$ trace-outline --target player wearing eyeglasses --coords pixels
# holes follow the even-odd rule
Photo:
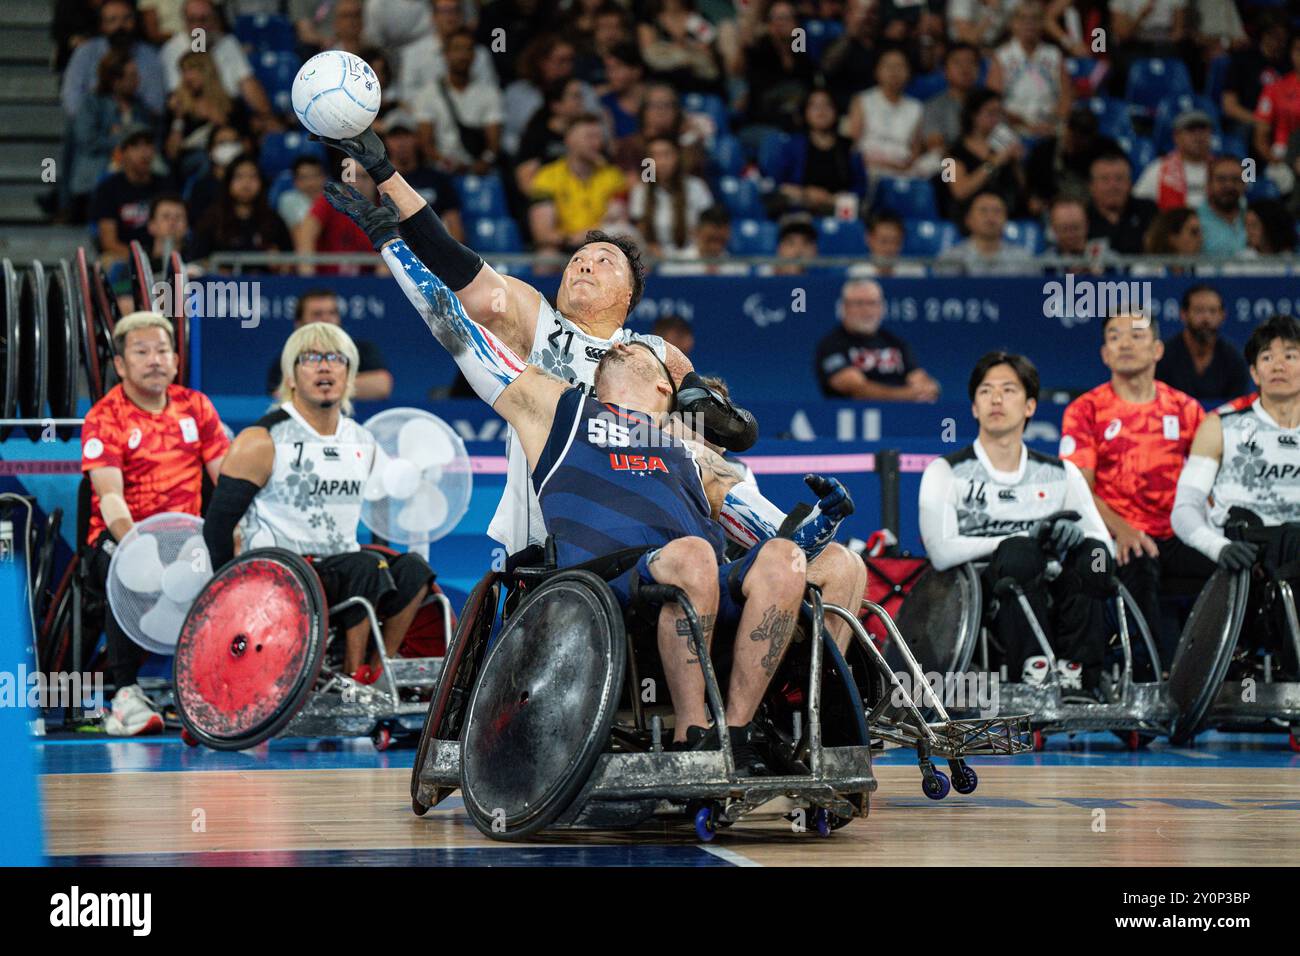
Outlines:
[[[330,606],[355,595],[367,598],[377,611],[388,653],[395,655],[435,575],[423,557],[410,553],[393,556],[361,548],[356,535],[365,484],[381,453],[371,433],[349,416],[359,363],[357,346],[342,328],[328,323],[308,323],[290,335],[281,353],[280,406],[238,435],[225,459],[204,526],[204,535],[215,570],[234,557],[237,525],[245,548],[278,547],[312,558]],[[354,605],[333,618],[346,630],[345,672],[363,683],[372,683],[379,673],[377,652],[365,660],[370,627],[362,609]]]

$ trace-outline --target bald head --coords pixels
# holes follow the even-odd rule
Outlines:
[[[674,387],[666,367],[651,348],[641,343],[621,344],[613,346],[603,355],[595,370],[593,381],[598,399],[641,411],[656,412],[671,410]]]

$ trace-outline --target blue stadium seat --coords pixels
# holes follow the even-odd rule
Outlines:
[[[905,90],[906,94],[922,101],[922,102],[946,90],[948,85],[944,73],[940,70],[931,73],[918,75],[912,78]]]
[[[778,235],[778,228],[776,223],[764,220],[741,220],[734,224],[728,250],[735,255],[773,255],[776,251]]]
[[[1173,149],[1173,127],[1178,115],[1193,110],[1199,110],[1207,113],[1213,121],[1213,130],[1217,132],[1220,127],[1220,111],[1217,105],[1207,97],[1193,94],[1181,94],[1159,104],[1156,110],[1153,134],[1153,138],[1158,155],[1164,155]]]
[[[713,164],[718,174],[736,176],[740,175],[746,165],[746,159],[743,147],[739,139],[731,135],[723,133],[716,138],[712,154]]]
[[[274,111],[281,113],[292,113],[291,91],[293,82],[301,64],[300,58],[292,51],[265,50],[251,58],[256,77],[264,88]]]
[[[787,133],[775,132],[769,134],[763,139],[758,151],[758,163],[761,174],[765,177],[774,178],[780,163],[781,156],[791,138]]]
[[[1128,104],[1122,100],[1106,97],[1091,97],[1084,103],[1097,118],[1099,132],[1113,138],[1133,135],[1132,124]]]
[[[684,111],[706,115],[713,121],[719,135],[728,134],[730,126],[730,115],[726,104],[720,96],[695,92],[683,94],[682,104]]]
[[[930,180],[899,178],[884,176],[877,178],[873,200],[873,209],[892,211],[904,219],[936,219],[938,214],[933,185]]]
[[[909,220],[904,223],[904,241],[902,255],[907,256],[926,257],[935,256],[956,244],[959,240],[959,231],[953,223],[941,220]]]
[[[1258,176],[1255,182],[1248,184],[1246,198],[1249,203],[1261,200],[1275,200],[1280,198],[1281,194],[1276,184],[1266,176]]]
[[[508,215],[505,187],[497,173],[484,176],[466,175],[455,177],[455,184],[461,200],[463,215],[469,218],[500,218]]]
[[[275,209],[279,199],[282,195],[293,187],[293,169],[282,169],[271,181],[268,191],[268,202],[273,209]]]
[[[1214,154],[1244,158],[1250,154],[1245,138],[1237,133],[1215,133],[1211,139],[1211,149]]]
[[[732,176],[724,176],[719,179],[715,192],[730,213],[733,219],[761,219],[766,215],[761,193],[757,185],[753,180]]]
[[[472,236],[471,243],[476,251],[490,253],[508,253],[524,251],[522,245],[518,227],[514,220],[506,217],[480,218],[473,221],[470,230]]]
[[[1076,83],[1088,77],[1095,68],[1097,61],[1089,57],[1068,57],[1066,61],[1067,73],[1072,83]]]
[[[1189,71],[1182,61],[1175,59],[1153,58],[1138,58],[1131,63],[1127,80],[1125,98],[1131,103],[1150,111],[1155,109],[1162,101],[1194,92]]]
[[[295,132],[271,133],[264,138],[261,149],[259,166],[267,177],[273,178],[284,170],[290,169],[295,159],[302,155],[312,155],[327,163],[325,148],[321,143],[310,140],[306,133]]]
[[[293,52],[297,44],[297,37],[293,22],[289,17],[267,14],[247,14],[236,16],[233,28],[234,35],[248,52],[259,52],[267,50]]]
[[[1004,228],[1003,235],[1004,241],[1035,254],[1041,253],[1044,248],[1044,240],[1040,224],[1033,220],[1013,220],[1008,222]]]
[[[1156,159],[1158,155],[1154,143],[1148,138],[1131,134],[1115,137],[1116,142],[1128,157],[1132,168],[1132,175],[1135,182],[1146,166]]]
[[[806,31],[807,43],[806,52],[812,61],[820,61],[822,53],[834,40],[843,35],[845,27],[841,20],[833,20],[811,19],[802,23]]]
[[[818,249],[819,254],[829,256],[861,256],[867,254],[865,227],[860,219],[844,220],[833,217],[823,217],[817,223],[819,236]]]
[[[1222,93],[1226,83],[1226,79],[1231,58],[1227,53],[1212,59],[1208,65],[1204,92],[1205,96],[1216,103],[1221,102]]]

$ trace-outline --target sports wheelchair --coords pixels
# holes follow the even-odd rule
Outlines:
[[[1170,734],[1173,743],[1187,743],[1208,726],[1228,730],[1288,729],[1291,748],[1300,753],[1300,625],[1288,570],[1260,562],[1250,571],[1216,570],[1199,595],[1185,624],[1169,675],[1169,696],[1177,708]]]
[[[206,584],[188,613],[178,641],[174,662],[175,700],[186,743],[221,750],[246,750],[276,735],[311,737],[370,736],[377,750],[385,750],[396,736],[417,734],[442,663],[439,657],[390,657],[385,650],[380,623],[372,603],[361,597],[351,597],[328,608],[321,582],[307,559],[283,549],[263,548],[241,553]],[[330,628],[330,615],[358,605],[365,611],[382,664],[382,673],[375,685],[361,685],[339,672],[330,654],[331,637],[342,635]],[[411,635],[441,623],[444,636],[452,632],[453,613],[448,599],[433,585],[410,630],[404,649],[412,644]]]
[[[521,563],[483,576],[464,607],[430,706],[412,776],[412,807],[421,816],[460,788],[468,814],[481,832],[494,839],[521,839],[547,828],[627,828],[657,818],[690,819],[702,841],[753,811],[782,797],[822,836],[866,813],[874,789],[867,704],[876,715],[891,707],[887,667],[852,611],[823,603],[818,589],[809,587],[792,646],[770,684],[757,716],[777,776],[737,777],[727,735],[720,734],[720,750],[670,751],[663,740],[666,705],[646,699],[643,675],[658,664],[653,649],[658,604],[677,601],[689,621],[714,725],[727,726],[720,687],[730,635],[717,635],[714,658],[702,644],[698,619],[685,594],[675,588],[643,583],[635,593],[626,621],[607,583],[634,565],[644,549],[634,549],[571,568],[557,569],[550,549],[539,555],[536,548]],[[857,637],[846,661],[823,626],[828,613],[848,622]],[[916,730],[900,719],[896,736],[936,737],[907,697]],[[962,788],[975,789],[975,773],[958,760]],[[947,792],[947,778],[934,770],[937,789]]]
[[[995,586],[995,600],[1018,603],[1049,666],[1044,684],[1008,683],[995,661],[1000,652],[986,623],[983,588],[980,573],[986,564],[974,561],[941,572],[930,567],[914,584],[898,612],[897,630],[905,639],[905,644],[886,643],[886,658],[895,669],[905,662],[910,644],[922,669],[968,685],[980,675],[998,675],[996,710],[1030,714],[1034,750],[1042,750],[1047,733],[1112,730],[1134,751],[1168,730],[1173,711],[1165,691],[1158,652],[1147,624],[1131,594],[1116,579],[1110,606],[1122,662],[1107,702],[1082,700],[1065,694],[1056,666],[1056,656],[1020,584],[1006,578]],[[1156,678],[1151,682],[1135,680],[1132,639],[1134,627],[1140,635]]]

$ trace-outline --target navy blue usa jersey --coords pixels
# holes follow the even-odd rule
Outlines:
[[[660,432],[646,413],[599,402],[576,388],[561,395],[550,434],[533,472],[533,483],[538,495],[546,528],[555,540],[559,567],[565,567],[628,548],[640,546],[661,546],[679,537],[697,536],[709,541],[721,561],[725,542],[721,527],[714,521],[694,455],[677,437]]]

